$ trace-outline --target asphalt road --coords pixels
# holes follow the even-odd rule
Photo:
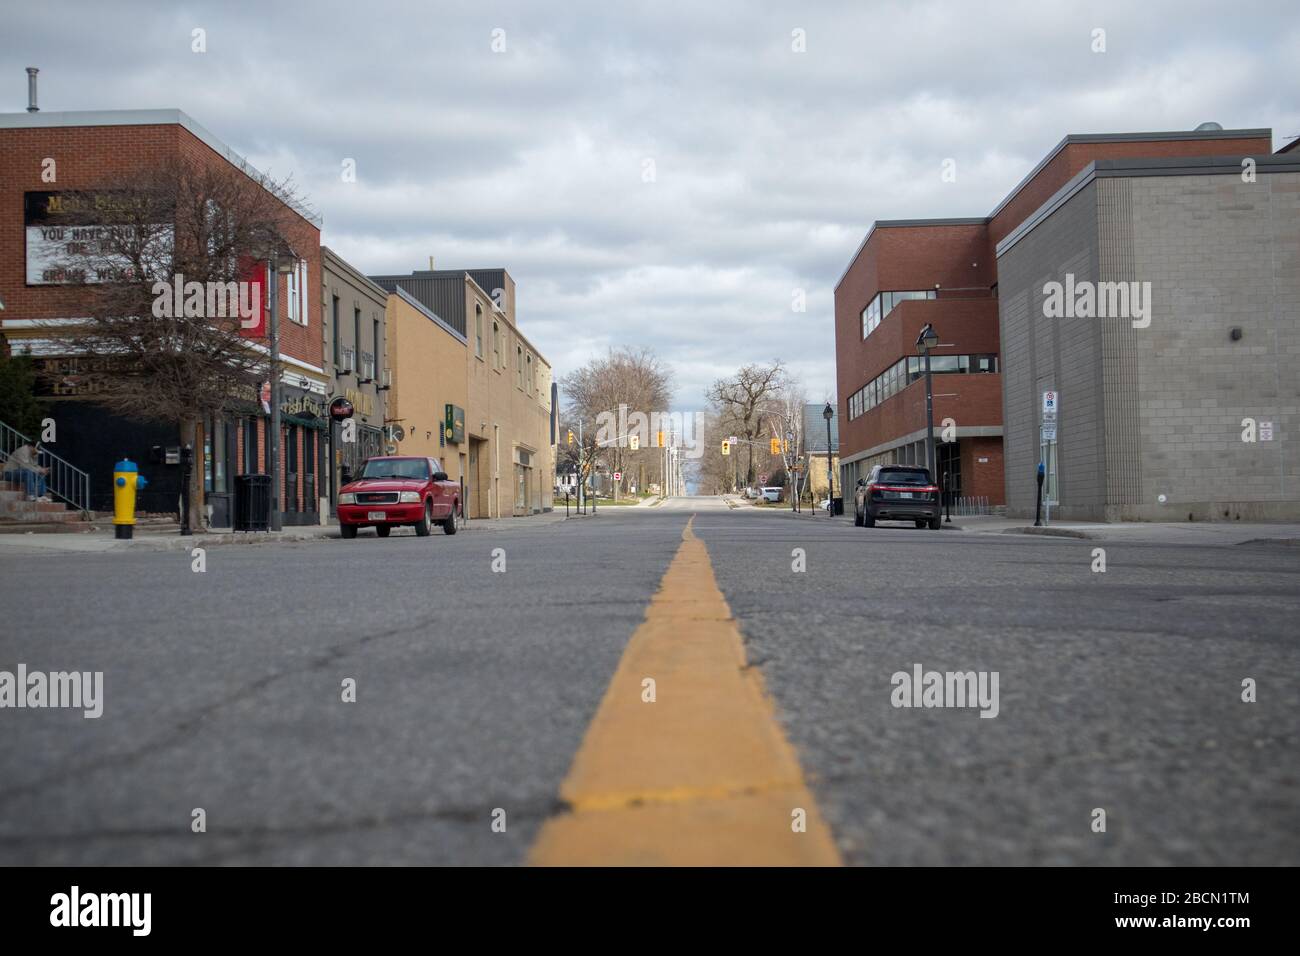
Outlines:
[[[1106,545],[1107,572],[1092,572],[1096,542],[892,528],[858,529],[843,521],[740,508],[711,499],[602,510],[597,517],[456,535],[209,548],[204,573],[194,573],[188,552],[0,557],[0,669],[104,671],[104,716],[90,720],[73,710],[0,710],[0,863],[521,863],[528,854],[626,646],[694,514],[716,576],[845,862],[859,864],[963,863],[1290,864],[1300,863],[1300,645],[1300,548]],[[983,720],[973,708],[894,708],[890,676],[920,663],[925,670],[999,672],[999,715]],[[1241,702],[1243,678],[1258,681],[1258,703]],[[190,832],[193,809],[206,811],[207,833]],[[1094,808],[1106,809],[1107,832],[1092,832]],[[356,680],[356,703],[341,700],[344,679]],[[505,810],[505,832],[492,828],[495,810]]]

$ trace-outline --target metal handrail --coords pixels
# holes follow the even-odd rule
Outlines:
[[[39,446],[37,462],[48,469],[46,477],[46,489],[48,494],[84,514],[89,512],[90,478],[87,472],[77,468],[45,447]],[[25,444],[36,444],[33,440],[0,420],[0,474],[4,473],[10,455],[18,448]]]

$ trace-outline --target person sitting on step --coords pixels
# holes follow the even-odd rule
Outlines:
[[[51,501],[46,494],[46,475],[50,469],[39,464],[39,447],[25,442],[12,452],[4,465],[3,480],[23,484],[28,501],[45,502]]]

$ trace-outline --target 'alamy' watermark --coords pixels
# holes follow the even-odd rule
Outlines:
[[[260,318],[255,312],[256,306],[260,304],[261,286],[259,282],[241,281],[229,281],[186,282],[182,274],[177,273],[171,283],[161,280],[155,282],[151,290],[155,297],[151,313],[157,318],[213,318],[239,317],[241,328],[256,328],[260,323]]]
[[[100,718],[103,711],[103,672],[29,671],[25,664],[19,663],[14,671],[0,670],[0,708],[62,708],[83,709],[83,716],[88,719]]]
[[[1073,273],[1066,273],[1065,282],[1048,281],[1043,287],[1043,316],[1050,318],[1131,318],[1133,328],[1147,329],[1151,322],[1152,285],[1150,281],[1093,282],[1088,280],[1076,282]]]
[[[891,703],[896,708],[954,708],[979,707],[981,718],[995,718],[999,712],[999,672],[978,671],[954,672],[923,671],[922,664],[916,663],[911,674],[905,671],[895,672],[890,679],[894,689],[891,695]]]
[[[68,893],[56,893],[51,898],[50,925],[56,927],[130,927],[134,936],[148,936],[151,931],[151,892],[114,893],[83,893],[77,885],[73,885]]]
[[[682,457],[696,459],[703,457],[706,419],[704,413],[629,410],[629,405],[620,404],[616,410],[602,411],[596,415],[597,444],[603,447],[626,447],[634,450],[658,447],[673,447],[686,449]]]

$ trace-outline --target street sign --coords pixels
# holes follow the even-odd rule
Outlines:
[[[1057,411],[1058,406],[1058,393],[1053,390],[1047,390],[1042,393],[1043,411],[1044,413]]]
[[[622,476],[622,472],[615,472],[613,476],[613,480],[617,482],[617,481],[621,481]]]
[[[1274,441],[1274,427],[1271,421],[1259,422],[1259,441]]]
[[[1057,426],[1055,422],[1046,422],[1041,425],[1041,442],[1055,442],[1057,439]]]

